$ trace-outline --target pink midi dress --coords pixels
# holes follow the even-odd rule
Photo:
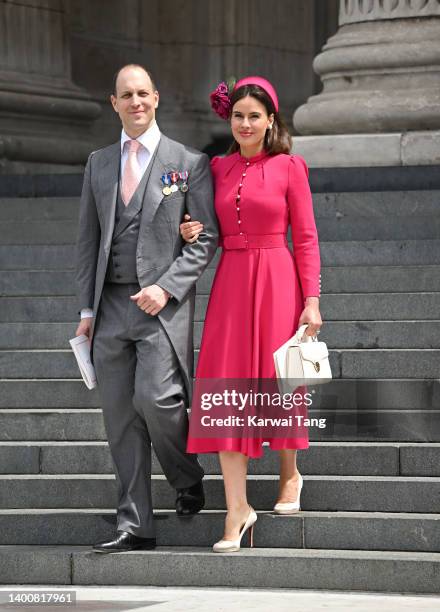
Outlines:
[[[265,151],[251,158],[244,158],[238,152],[222,158],[216,157],[211,162],[215,192],[215,207],[219,224],[222,252],[213,283],[207,309],[195,379],[216,378],[276,378],[273,353],[296,332],[306,296],[320,296],[320,254],[306,161],[301,156],[284,154],[268,155]],[[216,452],[224,450],[237,451],[252,457],[261,457],[263,439],[244,438],[203,438],[195,436],[191,426],[186,451],[195,453]],[[285,438],[266,439],[272,449],[303,449],[309,447],[308,432],[303,430],[303,434]],[[289,225],[292,233],[293,252],[288,248],[287,237]]]

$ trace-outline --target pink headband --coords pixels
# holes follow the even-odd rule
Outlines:
[[[233,81],[229,86],[226,82],[222,81],[210,95],[211,106],[216,113],[222,118],[226,120],[229,118],[231,107],[231,101],[230,97],[234,91],[240,87],[247,85],[256,85],[263,89],[271,99],[277,113],[279,109],[278,97],[275,90],[271,83],[262,77],[253,76],[241,79],[233,85]]]
[[[234,87],[234,91],[240,87],[247,85],[256,85],[263,89],[268,94],[272,101],[276,112],[278,112],[279,108],[278,98],[275,90],[271,83],[267,80],[261,77],[256,76],[252,76],[241,79],[236,83]]]

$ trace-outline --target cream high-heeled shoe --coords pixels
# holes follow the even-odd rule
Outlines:
[[[300,506],[300,497],[301,491],[303,484],[303,479],[300,473],[299,475],[298,490],[297,499],[293,502],[287,502],[277,503],[274,507],[274,512],[277,514],[286,515],[293,514],[297,512],[301,509]]]
[[[255,523],[257,519],[257,515],[255,511],[250,506],[250,511],[248,516],[239,534],[239,538],[236,540],[227,540],[223,539],[219,541],[213,545],[213,551],[218,553],[235,552],[239,551],[240,549],[241,540],[246,531],[249,529],[250,541],[250,546],[253,547],[253,528]]]

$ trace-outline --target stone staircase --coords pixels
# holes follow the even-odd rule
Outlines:
[[[254,549],[245,548],[238,554],[214,555],[209,548],[222,534],[224,494],[216,455],[200,456],[206,470],[207,509],[191,519],[178,519],[173,511],[174,496],[155,458],[153,484],[159,546],[156,551],[104,556],[90,552],[90,544],[114,534],[116,490],[97,394],[87,390],[80,379],[68,342],[77,325],[73,269],[78,197],[2,197],[0,204],[0,584],[157,585],[298,588],[432,593],[440,591],[440,190],[324,191],[313,196],[323,263],[321,311],[325,322],[321,336],[330,347],[334,382],[316,389],[311,416],[327,417],[327,429],[312,429],[310,451],[299,453],[299,466],[305,481],[300,514],[288,518],[270,513],[277,493],[278,456],[266,449],[264,459],[250,462],[249,499],[259,512]],[[217,256],[198,285],[195,337],[197,348]]]

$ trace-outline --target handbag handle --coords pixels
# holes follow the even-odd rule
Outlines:
[[[316,333],[312,336],[305,334],[305,332],[308,326],[307,322],[306,324],[301,325],[298,329],[295,335],[296,340],[297,339],[298,343],[305,342],[309,342],[318,341]]]

